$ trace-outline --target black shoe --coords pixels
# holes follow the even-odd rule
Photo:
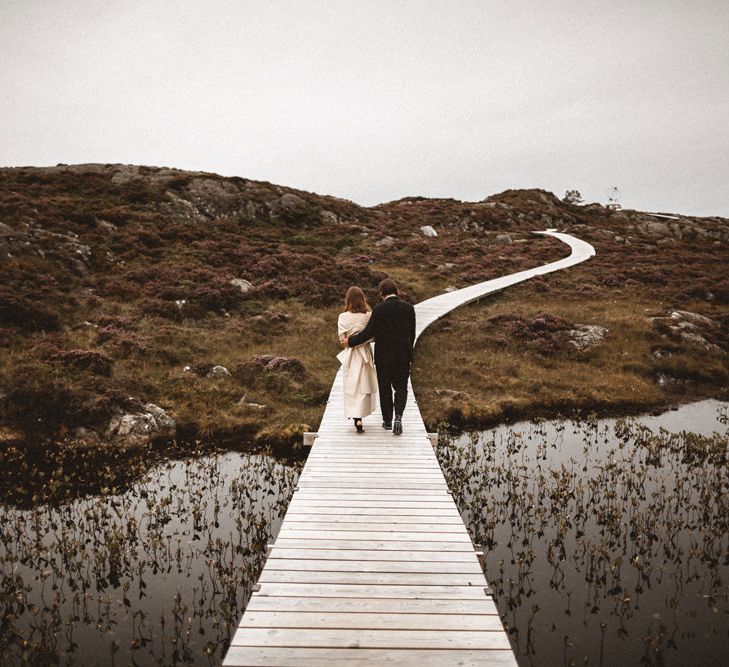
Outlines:
[[[354,418],[354,423],[357,433],[364,433],[362,418]]]
[[[382,427],[383,429],[390,430],[392,429],[392,424],[387,422],[384,422],[383,420]]]
[[[402,435],[403,430],[402,429],[402,425],[401,418],[396,416],[394,421],[392,431],[393,429],[393,435]]]

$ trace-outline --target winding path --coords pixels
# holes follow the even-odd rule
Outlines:
[[[469,536],[448,489],[412,392],[403,419],[404,435],[397,437],[382,429],[378,412],[365,419],[366,434],[358,436],[343,414],[341,369],[335,378],[319,431],[274,545],[225,658],[224,665],[271,665],[378,664],[423,666],[468,665],[517,665]],[[571,236],[551,231],[542,232],[569,244],[572,254],[561,260],[434,297],[416,305],[417,336],[439,318],[458,307],[516,283],[581,263],[596,254],[592,246]]]

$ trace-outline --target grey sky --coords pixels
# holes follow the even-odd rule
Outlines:
[[[625,207],[729,217],[729,1],[621,0],[382,1],[104,0],[0,0],[0,165],[51,165],[60,162],[121,162],[209,170],[340,196],[368,205],[409,195],[442,196],[474,201],[509,187],[545,187],[561,197],[566,189],[578,188],[587,200],[605,201],[608,186],[618,185]]]

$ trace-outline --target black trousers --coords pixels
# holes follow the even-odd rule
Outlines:
[[[396,364],[380,364],[376,366],[380,404],[383,420],[387,423],[392,423],[393,417],[393,406],[395,416],[402,416],[407,402],[407,388],[410,371],[410,362]]]

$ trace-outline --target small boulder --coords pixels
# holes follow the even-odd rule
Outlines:
[[[144,407],[145,412],[154,418],[156,426],[158,430],[171,429],[175,428],[175,420],[166,413],[164,409],[152,403],[147,403]]]
[[[243,395],[236,404],[240,407],[246,407],[255,409],[259,410],[266,409],[266,405],[248,401],[247,396]]]
[[[304,199],[292,193],[287,193],[268,203],[272,219],[288,225],[301,226],[305,226],[310,223],[320,223],[322,219],[318,212]]]
[[[111,418],[107,431],[107,436],[113,440],[128,445],[137,445],[146,443],[154,436],[171,436],[175,426],[175,420],[171,417],[160,407],[151,403],[146,403],[142,411],[134,413],[118,413]]]
[[[302,198],[294,194],[288,193],[283,195],[279,198],[277,202],[280,207],[285,210],[289,210],[296,209],[302,207],[306,205],[306,201]]]
[[[602,341],[608,332],[607,328],[596,325],[579,325],[578,327],[568,332],[569,342],[580,351],[584,351],[596,346]]]
[[[213,379],[219,378],[230,377],[231,375],[230,371],[224,366],[220,365],[215,365],[207,373],[205,377]]]
[[[421,226],[420,229],[421,233],[426,237],[437,237],[438,235],[436,231],[433,227],[429,225],[424,225],[426,226]]]
[[[386,236],[381,239],[375,242],[375,246],[380,247],[384,246],[387,247],[391,246],[395,243],[395,239],[390,236]]]
[[[323,210],[319,213],[323,223],[329,225],[335,225],[340,223],[339,217],[333,212],[328,210]]]
[[[694,325],[701,326],[715,327],[716,323],[711,319],[703,315],[689,311],[677,310],[673,310],[670,314],[670,319],[680,322],[688,322]]]
[[[239,289],[242,294],[245,294],[253,288],[253,284],[249,281],[245,279],[241,278],[235,278],[230,280],[230,284],[235,287]]]
[[[512,237],[508,234],[498,234],[493,241],[494,244],[499,245],[508,245],[513,243]]]
[[[722,352],[720,347],[708,341],[702,336],[696,333],[682,331],[680,334],[681,341],[701,347],[710,352]]]
[[[667,223],[655,221],[644,222],[640,227],[641,231],[647,236],[654,238],[674,238],[673,233]]]

